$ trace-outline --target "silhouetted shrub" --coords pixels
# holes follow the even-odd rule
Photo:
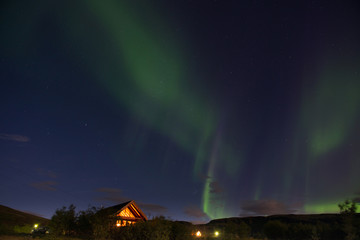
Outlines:
[[[287,224],[283,223],[279,221],[275,220],[276,221],[271,221],[267,222],[264,226],[264,232],[266,236],[270,239],[279,240],[288,238],[287,237],[288,228]]]
[[[13,231],[14,229],[14,233],[24,233],[28,234],[32,232],[31,231],[33,228],[33,226],[29,225],[22,225],[24,226],[15,225]]]
[[[286,235],[291,239],[297,240],[310,239],[314,234],[314,226],[313,226],[309,224],[297,223],[293,223],[288,225],[288,231]]]
[[[62,209],[57,209],[54,215],[53,215],[51,219],[50,226],[51,232],[57,235],[74,235],[76,227],[76,223],[75,206],[71,204],[68,208],[64,207],[60,208]]]

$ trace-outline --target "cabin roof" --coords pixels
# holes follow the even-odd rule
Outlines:
[[[133,200],[109,207],[104,209],[106,211],[112,215],[116,215],[115,216],[123,210],[131,206],[140,214],[140,218],[141,218],[146,221],[147,219],[146,215],[145,215],[135,202],[136,201]]]
[[[132,202],[135,202],[132,200],[130,201],[129,201],[116,205],[106,208],[105,209],[113,211],[113,212],[117,212],[124,209],[125,208]]]

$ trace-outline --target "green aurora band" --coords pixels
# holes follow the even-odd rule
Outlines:
[[[211,106],[206,99],[193,92],[192,88],[187,87],[190,83],[186,73],[183,58],[179,52],[180,46],[171,37],[167,37],[165,32],[157,31],[153,25],[149,26],[141,19],[141,15],[122,2],[110,1],[106,4],[93,0],[88,2],[89,11],[93,13],[97,20],[106,31],[107,37],[118,51],[108,55],[113,55],[113,59],[103,59],[103,63],[92,66],[97,72],[99,81],[129,112],[132,116],[143,124],[161,133],[176,143],[179,147],[193,155],[195,160],[193,173],[195,181],[206,171],[208,177],[205,181],[202,200],[203,210],[210,218],[217,218],[226,216],[222,210],[211,205],[219,205],[223,198],[218,199],[218,194],[211,191],[210,184],[216,179],[215,170],[218,161],[221,157],[226,173],[234,176],[239,166],[238,161],[228,148],[223,144],[225,150],[219,151],[223,155],[210,156],[211,148],[218,122],[216,118],[219,114],[216,106]],[[167,29],[161,21],[154,20],[156,15],[148,13],[150,17],[160,29]],[[77,30],[71,34],[79,35]],[[123,77],[124,71],[128,77]],[[101,52],[94,55],[101,56]],[[91,48],[93,52],[97,48]],[[208,165],[208,171],[204,170]]]
[[[44,0],[35,5],[28,4],[27,9],[23,16],[28,21],[15,23],[13,25],[22,25],[24,30],[20,32],[10,29],[10,34],[18,37],[20,42],[16,52],[3,53],[18,57],[31,56],[30,46],[37,40],[36,32],[44,13],[51,11],[58,27],[58,39],[56,43],[66,47],[73,59],[75,66],[81,66],[82,70],[97,80],[98,84],[108,91],[121,107],[127,111],[133,120],[160,134],[174,143],[180,148],[193,156],[193,175],[194,181],[204,184],[204,189],[202,198],[203,210],[210,218],[226,216],[219,211],[213,212],[212,201],[217,195],[211,192],[210,183],[216,179],[215,171],[223,170],[226,174],[234,175],[239,164],[237,159],[225,142],[220,145],[217,156],[211,158],[210,154],[219,120],[219,111],[218,106],[209,103],[207,97],[199,95],[191,81],[193,77],[185,64],[184,48],[180,44],[177,36],[152,9],[151,3],[143,1],[142,9],[130,2],[110,0],[105,3],[94,0],[63,2],[57,5]],[[212,177],[205,180],[201,177],[207,174]],[[221,167],[218,163],[219,158],[222,162]],[[165,166],[168,159],[163,159]]]
[[[331,154],[346,146],[352,136],[352,131],[355,127],[359,118],[360,100],[360,83],[358,74],[360,71],[360,60],[356,55],[352,57],[350,56],[345,59],[340,56],[329,55],[326,59],[321,59],[316,66],[316,70],[309,75],[303,90],[303,101],[301,113],[301,128],[303,132],[302,138],[307,139],[306,146],[307,151],[306,158],[306,193],[313,197],[317,195],[320,189],[309,184],[309,179],[312,178],[313,182],[319,182],[319,184],[324,190],[329,183],[323,181],[323,179],[336,179],[332,187],[332,191],[336,192],[337,196],[330,196],[321,201],[307,202],[304,206],[304,212],[311,213],[338,212],[338,208],[337,204],[343,201],[345,195],[348,198],[356,197],[356,193],[353,188],[360,189],[356,173],[360,166],[359,162],[355,156],[348,156],[343,165],[347,168],[349,179],[337,179],[333,175],[329,175],[324,178],[317,176],[313,173],[312,169],[326,168],[326,164],[333,164],[333,160],[330,159]],[[338,162],[344,161],[338,158]],[[341,62],[337,59],[343,58]],[[319,195],[317,199],[321,199]]]
[[[193,173],[194,181],[204,181],[204,187],[202,193],[202,209],[211,218],[228,217],[234,213],[227,214],[225,206],[227,199],[223,193],[213,191],[212,186],[215,182],[220,181],[219,176],[226,175],[235,178],[241,172],[243,164],[250,160],[245,158],[245,148],[235,152],[231,145],[225,141],[225,133],[221,132],[220,107],[210,104],[210,99],[197,93],[191,84],[192,74],[186,64],[185,48],[178,37],[152,9],[149,2],[142,12],[130,4],[126,4],[122,1],[109,0],[105,3],[94,0],[66,3],[56,10],[58,20],[64,33],[59,41],[72,49],[74,59],[80,61],[85,70],[95,77],[100,86],[107,90],[121,107],[125,109],[135,120],[173,142],[180,148],[193,156]],[[354,52],[354,56],[340,57],[331,55],[319,60],[314,70],[305,71],[304,86],[301,92],[302,99],[295,133],[291,136],[293,144],[284,155],[288,161],[283,161],[281,180],[280,193],[288,194],[296,184],[296,173],[300,172],[305,186],[304,194],[314,196],[314,200],[304,200],[303,210],[307,213],[338,212],[337,203],[344,201],[343,196],[354,197],[353,189],[360,189],[358,174],[360,167],[358,152],[353,151],[347,166],[349,179],[336,179],[338,184],[329,190],[336,193],[324,198],[318,190],[327,187],[325,179],[330,179],[334,176],[324,174],[324,178],[317,179],[315,169],[321,169],[334,162],[328,156],[342,147],[352,135],[351,131],[358,122],[360,115],[360,83],[359,79],[360,67],[359,54]],[[53,7],[49,2],[44,1],[36,8],[29,3],[29,9],[34,9],[25,13],[24,19],[30,19],[25,23],[15,23],[25,25],[27,30],[19,34],[19,47],[14,55],[18,57],[29,50],[36,36],[31,36],[42,13]],[[267,178],[278,172],[273,169],[270,162],[265,159],[253,175],[255,186],[253,200],[263,199],[267,184]],[[264,149],[264,156],[271,155],[270,149]],[[310,179],[319,184],[315,187],[309,185]],[[10,29],[10,35],[15,33],[16,29]],[[199,175],[205,175],[203,179],[199,180]],[[101,37],[94,34],[103,33]],[[80,13],[77,9],[84,9]]]
[[[304,97],[303,111],[302,116],[302,121],[309,137],[309,150],[313,160],[315,160],[343,144],[351,132],[350,131],[356,123],[356,119],[358,115],[358,110],[360,106],[360,93],[359,95],[360,83],[358,77],[355,73],[358,69],[355,66],[351,67],[351,63],[343,66],[336,64],[327,64],[319,69],[319,73],[311,79],[317,83],[310,93],[305,92]]]

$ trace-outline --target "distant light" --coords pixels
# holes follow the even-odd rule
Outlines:
[[[38,224],[34,224],[34,228],[37,229],[39,225]]]
[[[214,233],[216,237],[219,236],[219,232],[218,231],[214,231],[216,232]]]
[[[120,223],[117,223],[116,226],[119,227],[121,226]]]
[[[201,235],[202,235],[200,231],[197,231],[196,234],[197,237],[201,237]]]

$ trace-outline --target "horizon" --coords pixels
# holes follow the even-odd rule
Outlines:
[[[245,218],[260,217],[264,217],[285,216],[296,216],[317,215],[340,215],[342,214],[338,211],[339,212],[329,213],[293,213],[283,214],[263,215],[254,215],[236,216],[224,217],[226,218],[209,219],[208,221],[198,222],[194,222],[178,219],[171,219],[171,218],[160,215],[154,216],[150,216],[152,217],[147,220],[151,220],[157,217],[165,217],[166,220],[175,221],[182,221],[191,223],[195,225],[207,224],[214,220],[230,219],[235,218]],[[23,213],[29,214],[34,216],[43,218],[51,221],[51,217],[46,217],[42,215],[29,211],[25,211],[17,209],[12,208],[8,206],[2,205],[0,204],[1,207],[9,208],[15,211],[19,211]],[[77,209],[75,205],[75,208],[76,214],[82,211],[87,210],[85,209]],[[356,214],[360,214],[359,209],[357,209]],[[101,209],[99,207],[93,206],[89,206],[92,207],[96,207],[97,209]],[[68,206],[62,206],[65,207],[70,207]],[[357,205],[359,205],[358,202]],[[108,206],[111,207],[113,206]]]
[[[283,216],[288,216],[295,215],[293,216],[315,215],[340,215],[340,207],[337,212],[332,212],[310,213],[301,212],[295,213],[282,213],[276,214],[276,213],[269,215],[256,215],[230,216],[223,218],[210,219],[202,221],[188,221],[184,219],[172,219],[171,216],[163,216],[168,220],[175,221],[182,221],[189,222],[195,225],[200,224],[205,224],[209,223],[214,220],[226,219],[231,218],[241,218],[262,217]],[[55,211],[64,207],[68,208],[70,206],[62,206],[55,209],[53,214],[48,216],[42,215],[35,212],[18,209],[3,205],[0,204],[0,206],[12,209],[13,210],[18,211],[35,216],[51,220],[51,218],[55,212]],[[82,209],[78,209],[76,205],[75,206],[74,204],[76,213],[79,213],[80,211],[84,211],[90,208],[94,207],[97,209],[112,207],[117,205],[119,204],[114,204],[116,205],[112,205],[104,207],[103,205],[97,206],[88,206],[88,208]],[[149,220],[151,220],[154,218],[162,216],[161,214],[159,215],[149,216],[145,213]],[[356,209],[356,214],[360,214],[359,208]],[[359,203],[355,202],[357,207],[359,207]],[[121,204],[123,203],[118,203]]]

